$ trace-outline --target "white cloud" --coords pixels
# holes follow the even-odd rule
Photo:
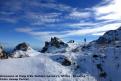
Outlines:
[[[57,3],[56,4],[54,0],[52,1],[46,1],[46,3],[43,3],[35,1],[30,2],[30,4],[29,5],[33,7],[43,8],[54,9],[60,11],[67,11],[67,12],[71,10],[72,10],[74,9],[70,6],[63,4]]]
[[[93,33],[92,35],[98,36],[102,36],[105,32],[101,32],[97,33]]]
[[[96,24],[97,23],[87,22],[78,22],[80,23],[77,23],[67,24],[72,27],[77,27],[90,26],[95,26]]]
[[[100,17],[98,18],[101,19],[120,19],[121,21],[121,9],[120,11],[121,7],[121,3],[120,5],[121,1],[121,0],[111,0],[113,1],[109,4],[104,6],[97,6],[93,9],[96,11],[96,16],[99,16],[103,14],[107,14],[108,12],[108,15]]]
[[[116,23],[118,24],[108,24],[101,27],[92,28],[84,29],[76,30],[68,31],[68,33],[64,35],[63,36],[63,37],[72,36],[83,35],[87,35],[88,34],[92,35],[96,33],[105,32],[110,30],[114,30],[120,27],[120,23]]]
[[[74,9],[73,8],[67,5],[61,4],[49,3],[45,3],[47,4],[41,4],[42,7],[48,8],[55,9],[59,11],[66,11],[69,12],[67,11],[71,12],[69,11]]]
[[[33,29],[28,27],[23,27],[25,28],[16,28],[15,31],[19,32],[28,33],[32,31],[33,31]]]
[[[113,30],[118,28],[119,26],[120,28],[121,22],[121,5],[120,7],[121,0],[111,0],[113,1],[107,0],[103,0],[105,1],[96,6],[92,8],[87,9],[90,11],[88,13],[84,15],[85,18],[87,14],[88,17],[91,13],[94,14],[93,17],[95,20],[95,22],[91,22],[85,21],[87,22],[81,22],[77,23],[69,24],[69,26],[74,27],[78,27],[83,28],[83,29],[71,31],[66,35],[64,36],[77,35],[83,35],[87,34],[96,35],[101,35],[105,32],[109,30]],[[80,13],[76,12],[72,12],[74,13],[73,16],[78,16],[78,17],[80,16],[81,18],[81,11]],[[106,3],[109,2],[108,4],[102,5],[102,4]],[[100,22],[96,22],[99,20],[100,20]],[[84,27],[87,25],[89,27]]]
[[[26,33],[34,37],[35,38],[36,38],[43,41],[49,40],[50,38],[55,36],[60,38],[64,38],[72,36],[76,36],[89,35],[98,35],[96,36],[103,35],[106,31],[113,30],[114,30],[120,27],[120,23],[115,23],[117,24],[109,24],[102,26],[103,27],[98,26],[94,28],[85,28],[77,30],[72,30],[57,32],[43,31],[38,31],[40,30],[36,31],[34,30],[36,29],[29,28],[25,27],[27,28],[22,27],[24,28],[19,28],[15,29],[15,31],[20,32]]]
[[[15,23],[19,20],[16,18],[0,18],[1,21],[3,21],[14,24]]]
[[[52,23],[59,22],[60,21],[59,16],[60,15],[62,14],[60,13],[39,13],[33,12],[29,12],[25,15],[27,15],[26,18],[30,20],[31,20],[31,25],[41,25],[45,24],[48,25],[45,23],[49,23],[47,24]]]
[[[51,3],[45,4],[40,5],[47,8],[49,8],[58,9],[56,10],[71,12],[65,17],[71,17],[76,20],[76,19],[80,19],[80,21],[82,20],[81,18],[89,19],[89,17],[93,17],[93,19],[95,19],[95,22],[94,22],[90,20],[92,22],[86,21],[81,22],[77,23],[75,23],[65,24],[68,25],[70,27],[80,27],[80,29],[76,30],[71,30],[60,32],[53,32],[45,31],[47,32],[39,31],[35,31],[32,29],[27,28],[25,29],[26,28],[21,29],[17,29],[18,32],[23,32],[33,36],[34,37],[35,37],[42,40],[48,40],[50,37],[55,36],[62,38],[68,37],[71,36],[75,36],[80,35],[78,36],[85,35],[103,35],[104,33],[105,32],[109,30],[114,30],[118,28],[121,24],[120,25],[121,19],[121,13],[120,8],[121,10],[120,3],[121,1],[119,0],[112,0],[112,2],[108,4],[104,5],[98,5],[93,8],[89,8],[91,9],[88,11],[84,11],[82,12],[77,10],[77,9],[69,7],[70,6],[59,4],[60,5]],[[47,25],[49,25],[45,23],[52,22],[60,21],[60,19],[58,18],[61,14],[62,13],[57,13],[41,14],[34,13],[30,13],[26,15],[28,15],[28,18],[32,19],[36,26],[36,24],[42,24],[43,24],[43,23]],[[101,20],[103,21],[98,22],[96,21]],[[84,27],[82,26],[87,26],[86,25],[90,27]],[[104,0],[106,1],[108,0]],[[54,25],[56,25],[55,23]],[[93,16],[92,15],[93,13]]]
[[[25,33],[31,35],[31,36],[44,42],[45,41],[49,40],[50,38],[57,34],[57,32],[53,32],[45,31],[34,31],[37,30],[37,29],[29,27],[23,27],[19,28],[16,28],[15,30],[16,32]]]
[[[72,17],[82,18],[86,18],[90,17],[91,13],[90,15],[90,12],[80,12],[76,10],[73,10],[70,14],[69,16]]]

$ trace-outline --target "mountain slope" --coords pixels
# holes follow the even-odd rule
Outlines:
[[[70,77],[66,77],[68,76],[72,76],[72,74],[71,70],[67,67],[63,66],[60,64],[52,60],[48,57],[44,55],[38,55],[38,56],[26,58],[10,59],[4,60],[0,62],[0,67],[1,65],[0,70],[1,68],[0,74],[3,75],[9,76],[10,75],[21,75],[25,76],[27,75],[31,75],[34,77],[26,78],[28,81],[83,81],[81,80],[88,81],[96,81],[94,77],[90,75],[85,73],[86,74],[81,75],[84,76],[80,78],[76,77],[78,78]],[[40,75],[41,76],[45,76],[43,77],[37,77],[38,76]],[[61,77],[61,75],[65,75],[65,77]],[[53,76],[51,77],[46,77],[48,76]],[[27,80],[23,80],[21,81],[25,81]],[[10,80],[13,81],[15,80]],[[36,75],[36,77],[34,76]],[[20,78],[22,78],[21,76]],[[56,77],[53,77],[54,76]]]
[[[103,36],[99,37],[100,38],[92,42],[82,49],[87,53],[90,53],[91,54],[92,62],[96,68],[97,70],[97,77],[98,77],[100,81],[121,81],[120,74],[121,76],[121,28],[120,28],[116,30],[113,30],[106,32]]]
[[[25,43],[20,43],[22,44],[18,44],[13,51],[12,56],[12,57],[17,58],[27,57],[31,56],[35,56],[41,53],[39,52],[38,52],[30,47],[29,45]]]

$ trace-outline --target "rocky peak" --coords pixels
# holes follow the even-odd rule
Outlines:
[[[56,37],[52,37],[50,41],[48,43],[46,40],[45,45],[41,51],[41,52],[45,52],[50,48],[52,47],[59,48],[67,47],[69,45],[63,42],[63,41]]]
[[[63,41],[56,37],[52,38],[51,39],[50,43],[51,45],[52,46],[56,46],[54,47],[58,48],[62,46],[66,46],[66,45]]]
[[[55,37],[51,37],[51,41],[52,43],[57,42],[62,42],[59,38]]]
[[[18,44],[13,51],[11,55],[12,58],[21,58],[26,57],[35,56],[39,54],[41,54],[32,48],[31,47],[30,45],[24,42],[19,44]]]
[[[18,44],[15,48],[14,50],[18,50],[27,51],[27,50],[29,47],[30,46],[26,43],[25,42]]]

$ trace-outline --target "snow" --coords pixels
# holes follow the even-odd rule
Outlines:
[[[19,75],[55,75],[55,74],[57,75],[62,74],[66,74],[68,70],[66,70],[66,68],[62,66],[61,65],[54,62],[52,60],[45,56],[41,55],[38,55],[40,56],[25,58],[15,59],[11,59],[0,61],[0,70],[1,68],[0,74],[3,75],[8,75],[6,74],[12,75],[16,75],[14,74]],[[41,81],[39,80],[40,79],[36,80],[36,78],[31,78],[34,79],[29,81],[31,81],[35,80],[37,81]],[[45,78],[39,78],[43,81],[44,81]],[[47,81],[49,81],[48,79]]]
[[[57,48],[53,46],[48,48],[47,53],[54,53],[61,52],[65,52],[65,50],[66,52],[65,47],[63,47]]]
[[[62,53],[59,52],[54,54],[52,53],[40,53],[32,49],[27,51],[26,54],[29,54],[30,57],[22,58],[10,58],[6,60],[1,60],[0,63],[0,75],[34,75],[32,76],[37,75],[35,76],[44,75],[49,76],[55,75],[59,76],[61,75],[65,75],[72,76],[70,77],[31,77],[29,79],[29,81],[111,81],[121,81],[120,75],[121,73],[120,65],[121,63],[121,54],[120,56],[121,51],[121,47],[115,47],[113,44],[112,44],[105,46],[93,44],[93,45],[90,49],[90,50],[81,51],[81,50],[78,52],[71,52],[71,50],[77,48],[81,49],[82,46],[70,44],[68,49],[70,50],[68,52]],[[106,72],[107,76],[105,77],[101,77],[99,76],[101,72],[100,69],[97,68],[97,64],[101,64],[101,66],[104,72]],[[72,63],[70,66],[65,66],[61,64],[65,57]],[[19,50],[19,52],[17,51],[18,55],[19,54],[24,52]],[[94,58],[93,55],[99,55],[99,57]],[[116,46],[119,44],[120,44],[120,42],[116,42]],[[74,75],[76,76],[80,76],[78,77],[71,77]],[[58,58],[63,58],[58,60],[57,60]]]
[[[67,67],[65,67],[55,61],[54,61],[47,56],[45,55],[39,55],[37,56],[25,58],[9,59],[5,60],[1,60],[0,63],[0,75],[38,75],[36,76],[41,75],[70,75],[70,77],[72,73],[71,72],[69,68]],[[48,77],[50,78],[46,77],[42,78],[43,77],[37,77],[29,78],[29,81],[78,81],[82,80],[87,81],[91,80],[93,81],[97,81],[90,75],[86,75],[86,72],[84,76],[84,74],[82,75],[83,77],[76,79],[78,78],[68,77]],[[86,79],[90,79],[88,80]]]
[[[77,43],[66,43],[68,44],[68,48],[66,48],[66,51],[71,51],[81,45]]]
[[[81,45],[77,43],[66,43],[69,45],[67,46],[68,47],[62,46],[58,48],[57,48],[53,46],[48,47],[48,51],[47,49],[46,53],[51,53],[55,54],[59,52],[61,53],[68,52],[73,52],[71,51],[79,46]]]
[[[14,52],[14,56],[12,56],[17,58],[15,58],[11,58],[3,60],[0,60],[0,75],[30,75],[35,76],[33,77],[29,77],[28,81],[121,81],[121,76],[120,78],[121,72],[121,38],[120,40],[121,32],[120,34],[121,30],[119,29],[117,30],[116,30],[118,34],[117,36],[118,40],[116,40],[111,43],[98,44],[96,41],[94,41],[85,46],[85,48],[83,48],[84,45],[82,44],[72,43],[68,43],[68,47],[64,48],[57,48],[50,46],[52,47],[48,48],[49,53],[42,53],[38,52],[30,47],[29,48],[27,51],[17,50]],[[110,40],[111,39],[112,40],[114,30],[109,32],[104,34],[102,37],[104,37]],[[66,59],[66,63],[68,60],[71,64],[66,66],[62,64],[65,59]],[[29,57],[22,58],[18,58],[22,55],[24,56],[28,56]],[[45,77],[34,77],[37,76],[42,75],[44,76],[45,74]],[[72,50],[74,50],[76,49],[80,50],[78,51],[73,52]],[[62,75],[67,75],[64,77],[60,76]],[[74,77],[74,76],[78,76],[79,77]],[[52,76],[50,77],[46,77],[48,76]],[[52,77],[53,76],[57,76],[56,77]],[[12,80],[10,81],[14,81],[16,80]],[[23,80],[21,81],[25,81],[27,80]]]
[[[68,51],[65,53],[59,53],[59,52],[54,54],[52,53],[39,53],[36,51],[31,49],[26,52],[30,55],[30,57],[22,58],[10,58],[6,60],[1,60],[0,63],[0,75],[38,75],[56,75],[58,76],[63,75],[67,75],[72,76],[70,77],[35,77],[31,77],[30,76],[29,81],[37,80],[35,81],[100,81],[111,81],[109,80],[116,81],[120,81],[121,79],[120,77],[121,71],[120,67],[119,69],[117,63],[121,64],[121,57],[120,53],[121,47],[116,48],[114,45],[102,46],[97,45],[93,44],[93,45],[90,49],[90,50],[75,52]],[[108,75],[104,78],[99,76],[100,72],[101,71],[97,68],[97,64],[101,64],[103,69],[106,73]],[[62,59],[56,60],[61,57],[62,58],[68,57],[66,58],[71,61],[72,64],[69,66],[65,66],[60,63],[65,59]],[[101,57],[95,58],[93,57],[93,55],[98,55]],[[72,44],[71,44],[69,49],[74,49]],[[77,76],[81,76],[79,77],[72,77],[74,75]],[[77,46],[79,45],[75,45],[75,48],[79,47]],[[116,42],[117,46],[119,42]],[[20,49],[18,53],[20,54]],[[114,55],[114,51],[116,51],[116,52]],[[79,46],[80,48],[81,50],[81,46]],[[103,57],[107,56],[106,57],[106,58]],[[117,55],[118,57],[118,58],[116,57]]]
[[[20,57],[21,56],[26,57],[29,56],[27,57],[31,56],[35,56],[40,54],[42,53],[38,52],[30,47],[29,46],[27,51],[17,50],[13,52],[13,57],[16,58]]]

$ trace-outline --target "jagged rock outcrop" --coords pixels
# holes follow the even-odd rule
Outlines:
[[[56,37],[51,38],[51,40],[52,41],[48,42],[46,40],[45,45],[42,49],[41,51],[42,53],[49,52],[47,53],[52,52],[53,52],[58,50],[59,51],[58,49],[62,49],[68,47],[68,44],[64,43],[63,41]],[[63,51],[64,53],[64,50]],[[61,50],[61,52],[62,52],[62,51]]]
[[[0,46],[0,59],[7,59],[8,57],[7,53],[4,51],[2,46]]]

